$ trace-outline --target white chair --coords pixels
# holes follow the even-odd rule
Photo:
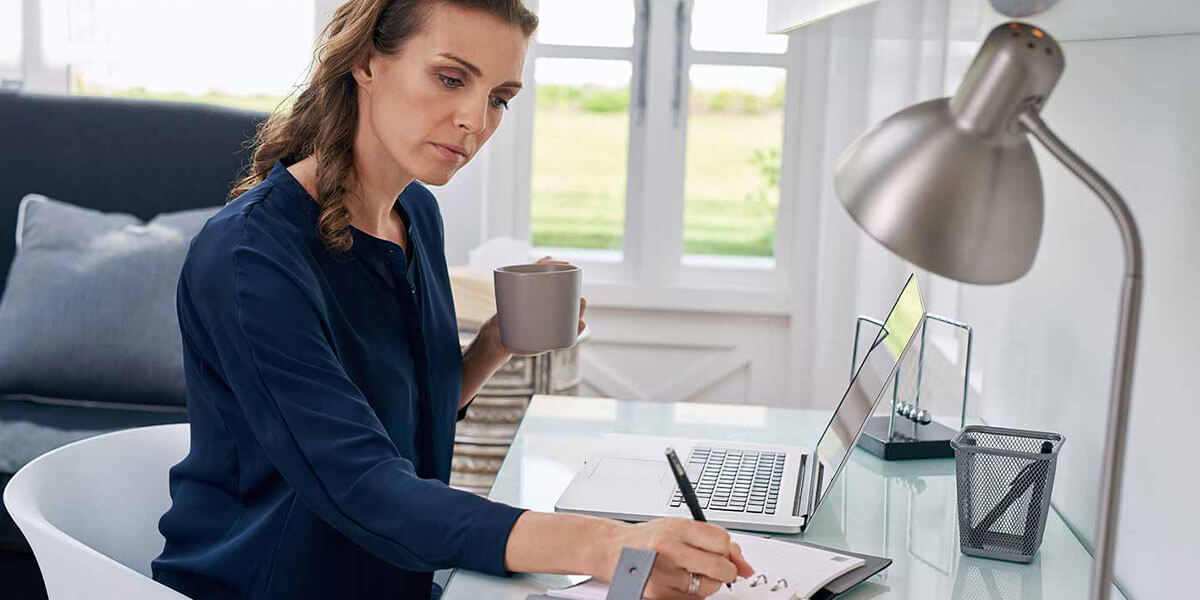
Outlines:
[[[161,551],[165,542],[156,525],[169,506],[168,469],[188,454],[189,430],[185,423],[124,430],[86,439],[58,448],[28,463],[13,476],[4,493],[4,504],[33,549],[51,600],[66,600],[108,598],[127,600],[188,600],[184,596],[150,578],[150,563]]]

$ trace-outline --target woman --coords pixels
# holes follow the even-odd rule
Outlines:
[[[697,598],[752,570],[723,529],[679,518],[632,525],[597,518],[523,511],[447,487],[455,422],[479,388],[512,354],[500,344],[494,317],[465,353],[460,353],[444,255],[441,217],[431,193],[415,181],[445,184],[494,132],[507,105],[518,92],[525,52],[537,19],[516,0],[351,0],[336,10],[310,79],[289,114],[275,114],[259,132],[251,172],[234,190],[235,198],[203,228],[192,244],[179,282],[178,307],[184,347],[192,452],[170,472],[172,506],[159,522],[166,546],[153,565],[154,578],[194,598],[429,598],[433,569],[460,567],[496,574],[515,572],[587,573],[607,580],[624,546],[656,549],[659,554],[647,592],[651,598]]]

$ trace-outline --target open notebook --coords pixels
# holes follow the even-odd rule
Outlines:
[[[809,598],[834,579],[865,564],[863,559],[796,544],[755,536],[733,533],[731,538],[740,545],[747,560],[756,570],[756,574],[749,579],[739,579],[730,589],[723,587],[709,598],[713,600],[801,600]],[[558,590],[548,590],[547,596],[577,600],[605,600],[608,589],[607,584],[593,579],[579,585]]]

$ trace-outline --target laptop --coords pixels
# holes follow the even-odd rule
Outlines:
[[[681,457],[708,521],[725,527],[751,531],[794,534],[804,532],[835,481],[894,374],[900,358],[906,352],[926,312],[914,276],[910,275],[815,446],[786,446],[710,440],[607,433],[554,505],[556,512],[584,514],[630,521],[644,521],[661,517],[691,517],[681,497],[662,451],[671,445]]]

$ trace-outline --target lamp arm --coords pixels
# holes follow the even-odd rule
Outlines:
[[[1034,109],[1030,107],[1019,115],[1017,121],[1057,158],[1099,196],[1115,220],[1120,232],[1124,248],[1125,262],[1116,350],[1112,372],[1111,393],[1101,479],[1101,502],[1098,514],[1090,598],[1094,600],[1107,600],[1110,596],[1121,487],[1131,388],[1135,358],[1143,282],[1142,275],[1143,261],[1141,239],[1134,217],[1125,202],[1113,187],[1054,134]]]

